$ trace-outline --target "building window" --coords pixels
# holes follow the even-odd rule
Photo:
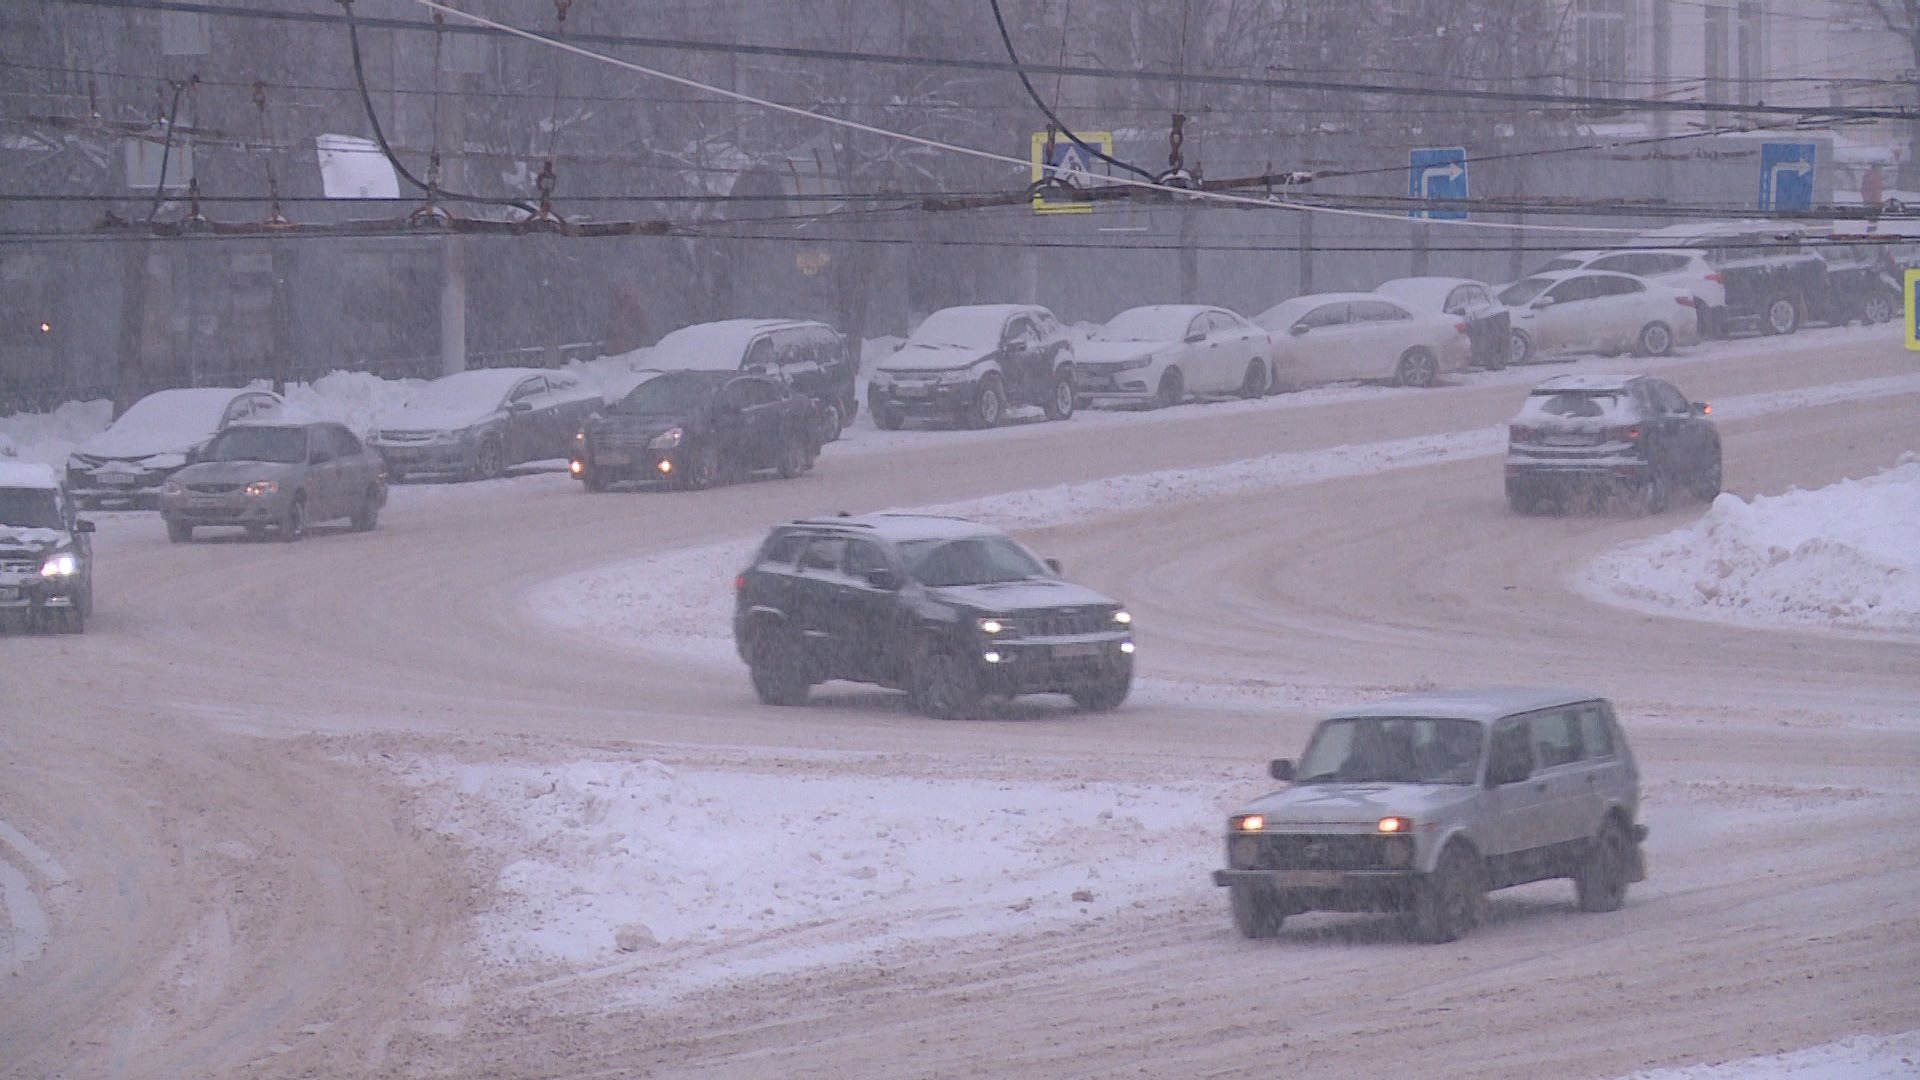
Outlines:
[[[1628,23],[1629,0],[1574,0],[1573,38],[1576,51],[1574,67],[1574,93],[1587,96],[1619,96],[1628,74],[1629,28]]]

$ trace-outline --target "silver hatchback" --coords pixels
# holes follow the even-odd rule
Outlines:
[[[1568,690],[1494,688],[1424,693],[1342,712],[1319,724],[1300,762],[1274,760],[1269,773],[1291,786],[1257,799],[1229,818],[1226,840],[1227,868],[1213,872],[1214,884],[1228,888],[1235,927],[1247,938],[1273,937],[1288,916],[1309,911],[1403,912],[1415,939],[1433,942],[1455,941],[1478,924],[1487,891],[1545,879],[1572,878],[1582,911],[1612,911],[1622,906],[1628,884],[1645,879],[1638,768],[1608,700]]]
[[[272,528],[284,542],[302,539],[310,525],[347,517],[355,531],[371,531],[387,498],[386,472],[381,458],[341,424],[323,421],[241,424],[228,427],[162,486],[159,506],[171,541],[190,542],[197,527],[238,526],[257,539]]]

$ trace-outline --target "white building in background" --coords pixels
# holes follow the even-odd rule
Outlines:
[[[1869,0],[1563,0],[1571,93],[1623,97],[1654,96],[1728,104],[1894,106],[1914,104],[1912,52],[1904,35],[1889,29]],[[1874,160],[1887,165],[1887,184],[1894,184],[1893,164],[1910,161],[1909,146],[1918,138],[1908,125],[1883,122],[1847,125],[1836,130],[1836,190],[1857,190],[1857,173]],[[1650,128],[1675,132],[1740,122],[1737,115],[1682,112],[1633,118]],[[1747,120],[1756,125],[1778,124],[1781,118],[1756,114]],[[1900,19],[1904,5],[1889,0],[1888,6]]]

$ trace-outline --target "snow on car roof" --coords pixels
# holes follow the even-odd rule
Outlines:
[[[1509,715],[1598,699],[1599,695],[1571,689],[1512,687],[1486,687],[1421,692],[1332,713],[1333,718],[1380,716],[1414,716],[1467,719],[1489,724]]]
[[[1486,283],[1473,279],[1438,276],[1417,276],[1391,279],[1376,286],[1376,292],[1393,298],[1437,307],[1443,304],[1453,290],[1463,285],[1475,285],[1491,289]]]
[[[0,488],[60,489],[59,476],[52,466],[46,464],[11,461],[0,461]]]
[[[1297,296],[1270,307],[1252,320],[1263,325],[1269,317],[1281,318],[1304,312],[1324,304],[1360,301],[1381,301],[1394,302],[1393,298],[1374,292],[1330,292]]]
[[[679,328],[665,335],[655,345],[646,362],[651,367],[690,369],[738,369],[752,338],[769,330],[801,324],[803,320],[780,318],[741,318],[694,324]]]
[[[948,516],[891,512],[877,512],[868,514],[805,519],[791,523],[797,526],[856,529],[896,542],[912,540],[1004,535],[1001,530],[969,519]]]
[[[1773,235],[1800,234],[1806,230],[1799,224],[1787,221],[1756,219],[1741,219],[1732,221],[1675,224],[1642,232],[1633,237],[1633,245],[1637,248],[1649,245],[1661,246],[1659,241],[1680,241],[1761,233]]]
[[[141,398],[104,430],[79,445],[78,451],[113,456],[142,456],[162,452],[179,452],[200,442],[218,429],[223,414],[236,397],[249,391],[242,388],[176,388],[158,391]]]

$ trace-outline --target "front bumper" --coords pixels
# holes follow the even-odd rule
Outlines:
[[[974,385],[970,382],[955,383],[895,383],[882,387],[869,385],[869,408],[875,411],[884,410],[910,417],[937,417],[954,415],[970,407],[974,397]]]
[[[668,483],[678,478],[683,468],[687,447],[679,447],[669,450],[614,448],[592,448],[584,455],[576,451],[569,459],[569,474],[584,482],[586,471],[591,468],[602,482],[646,482]]]
[[[1065,693],[1102,686],[1118,679],[1132,679],[1134,644],[1130,634],[1100,634],[1008,640],[985,640],[979,643],[974,655],[974,667],[983,692],[991,694]]]
[[[265,496],[249,496],[241,492],[216,494],[187,493],[174,495],[162,494],[158,508],[165,519],[189,526],[248,525],[265,525],[277,523],[285,517],[288,496],[283,493]]]
[[[471,472],[474,466],[474,447],[466,442],[396,444],[373,442],[372,446],[381,457],[390,476],[419,476],[428,475],[461,476]]]
[[[42,609],[68,609],[78,606],[84,578],[77,574],[64,577],[46,577],[39,575],[10,575],[0,576],[0,612],[28,611]]]
[[[67,474],[68,495],[80,505],[107,509],[141,509],[148,510],[157,508],[161,488],[167,477],[164,473],[133,474],[124,482],[102,482],[99,475],[70,470]]]

